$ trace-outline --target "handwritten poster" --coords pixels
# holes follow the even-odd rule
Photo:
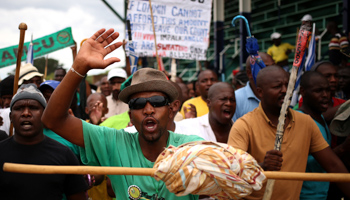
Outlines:
[[[154,24],[154,28],[156,35],[158,56],[180,59],[197,60],[206,60],[206,56],[209,40],[211,14],[212,0],[152,0],[151,4],[153,13]],[[127,9],[127,19],[130,20],[132,40],[136,54],[140,57],[153,57],[156,55],[152,21],[149,4],[149,1],[139,0],[130,0]],[[127,32],[126,30],[126,38],[128,38]]]

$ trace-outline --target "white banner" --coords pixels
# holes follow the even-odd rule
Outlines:
[[[206,56],[209,40],[211,14],[212,0],[152,0],[152,7],[157,44],[158,55],[162,57],[167,57],[179,59],[200,60],[206,60]],[[141,0],[130,0],[128,6],[127,15],[127,19],[130,20],[132,39],[136,54],[140,57],[154,57],[156,53],[151,14],[150,13],[149,1]],[[126,38],[128,38],[127,30],[126,32]],[[124,49],[128,50],[128,46]]]

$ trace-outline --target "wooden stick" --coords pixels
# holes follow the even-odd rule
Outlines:
[[[79,174],[116,175],[129,175],[148,176],[152,176],[157,169],[151,168],[141,168],[119,167],[112,167],[90,166],[62,166],[40,165],[23,164],[9,163],[4,163],[3,170],[7,172],[22,173],[47,174]],[[340,182],[350,182],[350,174],[346,173],[312,173],[290,172],[285,172],[265,171],[264,174],[268,179],[289,180],[319,181]]]
[[[20,70],[21,65],[21,61],[23,50],[24,40],[25,36],[25,32],[27,29],[27,25],[25,23],[21,23],[19,26],[20,32],[20,37],[18,50],[17,57],[16,67],[16,71],[14,79],[14,82],[13,95],[15,95],[17,91],[18,87],[18,82]]]
[[[159,62],[159,58],[157,48],[156,33],[155,34],[154,22],[153,13],[152,9],[151,0],[149,0],[149,3],[151,15],[152,24],[154,37],[155,47],[156,54],[156,58],[158,65],[158,70],[160,70]]]
[[[44,76],[44,80],[46,80],[47,73],[48,63],[48,55],[46,55],[45,60],[45,67]]]
[[[41,165],[20,164],[10,163],[4,163],[3,170],[9,172],[24,173],[47,174],[88,174],[107,175],[105,174],[114,175],[131,175],[148,176],[152,176],[156,169],[150,168],[137,168],[117,167],[83,166],[63,166]]]
[[[299,29],[298,38],[296,45],[295,57],[293,62],[293,66],[291,71],[288,85],[287,89],[282,106],[280,111],[280,115],[278,119],[278,123],[277,128],[274,149],[275,150],[281,151],[281,146],[283,138],[285,121],[288,110],[293,92],[297,76],[298,68],[301,67],[302,59],[305,52],[305,47],[306,49],[309,34],[310,34],[309,27],[302,25],[300,31]],[[263,200],[270,200],[273,192],[274,182],[274,180],[269,180],[267,183],[266,190],[264,194]]]
[[[14,79],[13,94],[14,95],[17,93],[19,77],[21,64],[21,60],[23,51],[24,40],[25,36],[25,31],[27,30],[27,26],[25,23],[21,23],[19,26],[20,32],[20,36],[18,49],[16,66],[16,70]],[[13,125],[12,123],[10,125],[9,136],[10,138],[13,134]]]

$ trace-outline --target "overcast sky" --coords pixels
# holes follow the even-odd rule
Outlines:
[[[79,51],[79,45],[82,40],[89,37],[94,33],[101,28],[113,28],[120,33],[120,37],[116,40],[121,42],[124,38],[124,25],[114,13],[100,0],[14,0],[16,1],[1,0],[0,15],[0,49],[14,45],[18,45],[19,39],[19,31],[18,27],[21,22],[27,23],[28,28],[25,37],[25,42],[29,42],[33,33],[33,40],[55,32],[67,27],[71,27],[74,40],[77,42]],[[49,54],[49,58],[53,58],[58,60],[62,63],[64,68],[69,69],[72,63],[72,53],[70,48],[66,48]],[[124,0],[106,0],[120,15],[124,17]],[[112,66],[108,67],[108,69],[118,66],[123,66],[125,63],[124,53],[122,49],[118,49],[110,55],[121,58],[121,62]],[[15,69],[15,65],[0,69],[0,78],[3,79],[7,76],[7,74]],[[103,70],[91,70],[88,75],[98,74],[103,72]]]

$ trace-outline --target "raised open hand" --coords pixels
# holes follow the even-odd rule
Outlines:
[[[114,29],[110,29],[106,31],[104,29],[100,29],[91,37],[85,41],[77,55],[74,64],[75,66],[79,66],[79,68],[83,68],[86,72],[91,69],[103,69],[115,62],[119,62],[120,60],[119,58],[113,57],[104,60],[104,57],[119,47],[123,44],[123,42],[119,42],[112,44],[111,43],[119,37],[119,33],[114,31]]]

